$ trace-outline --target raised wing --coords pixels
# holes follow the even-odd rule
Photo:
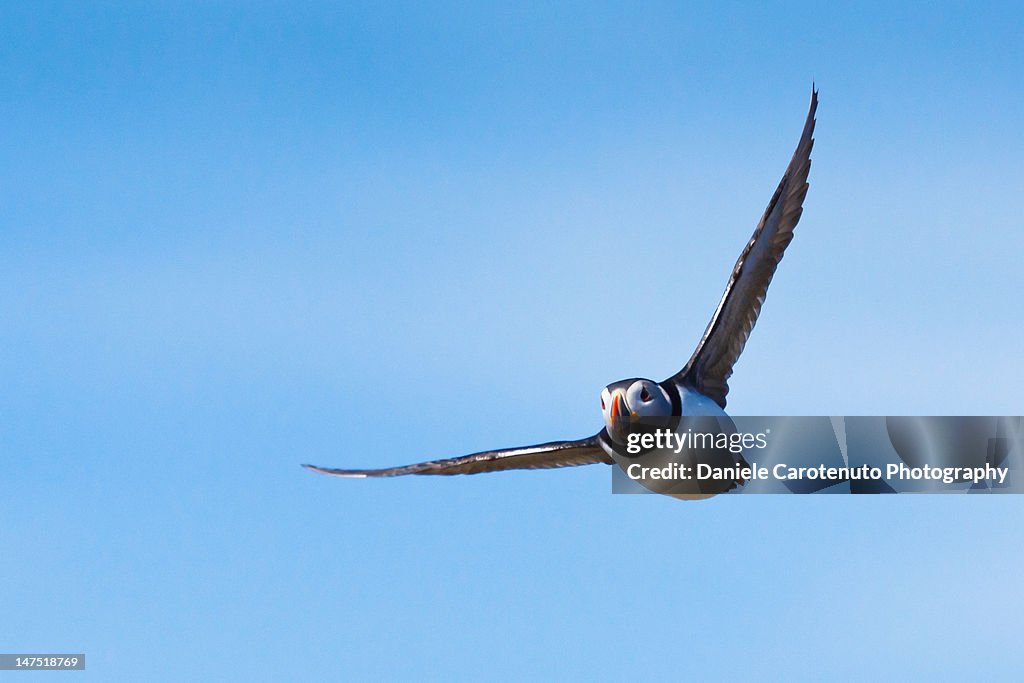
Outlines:
[[[425,462],[398,467],[379,469],[342,469],[324,468],[311,465],[302,465],[307,469],[326,475],[357,478],[374,477],[389,477],[413,474],[418,475],[443,475],[472,474],[513,469],[530,469],[553,468],[602,463],[612,464],[613,460],[600,448],[599,435],[575,441],[557,441],[527,447],[480,452],[460,457]]]
[[[761,220],[735,265],[722,299],[703,336],[687,365],[669,380],[690,385],[725,408],[728,390],[728,380],[759,315],[769,285],[786,248],[793,238],[793,230],[801,217],[802,205],[808,189],[807,179],[810,167],[818,92],[813,87],[811,101],[802,135],[791,161]]]

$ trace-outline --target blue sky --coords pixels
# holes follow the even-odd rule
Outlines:
[[[654,496],[611,496],[607,467],[441,479],[342,481],[313,476],[297,464],[378,466],[594,433],[600,388],[619,377],[671,375],[687,359],[796,143],[813,79],[822,91],[806,212],[730,387],[733,414],[1020,414],[1024,181],[1022,9],[1010,3],[867,4],[845,8],[805,4],[432,4],[213,4],[33,3],[0,7],[0,188],[0,578],[0,651],[86,651],[89,680],[231,680],[753,677],[1021,677],[1020,500],[1015,497],[751,497],[686,504]]]

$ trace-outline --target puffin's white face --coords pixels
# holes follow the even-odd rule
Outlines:
[[[672,406],[670,397],[659,384],[650,380],[637,378],[618,381],[607,386],[601,393],[601,402],[602,412],[608,434],[618,443],[625,443],[629,427],[629,417],[666,417],[672,415]]]

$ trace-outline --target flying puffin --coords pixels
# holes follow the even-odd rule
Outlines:
[[[818,91],[812,87],[810,106],[800,140],[782,179],[760,221],[734,266],[723,296],[691,358],[682,370],[662,382],[639,378],[621,380],[610,384],[600,393],[604,426],[600,432],[588,438],[570,441],[557,441],[524,447],[480,452],[458,457],[380,469],[340,469],[303,465],[307,469],[326,475],[357,478],[409,475],[442,475],[473,474],[514,469],[542,469],[616,462],[613,456],[624,443],[631,419],[695,416],[725,416],[728,380],[759,315],[768,287],[802,213],[802,205],[807,192]]]

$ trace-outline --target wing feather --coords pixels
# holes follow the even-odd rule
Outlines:
[[[735,265],[723,296],[704,334],[687,365],[669,380],[687,384],[714,400],[724,409],[729,388],[728,380],[760,313],[768,287],[802,213],[802,205],[807,193],[817,102],[817,92],[813,87],[811,101],[802,135],[789,165],[762,218]]]
[[[557,441],[526,447],[479,452],[460,457],[423,462],[404,466],[379,469],[336,469],[319,467],[307,464],[302,466],[312,471],[333,476],[358,478],[375,477],[389,477],[407,475],[442,475],[473,474],[514,469],[531,469],[554,468],[601,463],[612,464],[613,460],[601,449],[598,435],[585,439],[570,441]]]

